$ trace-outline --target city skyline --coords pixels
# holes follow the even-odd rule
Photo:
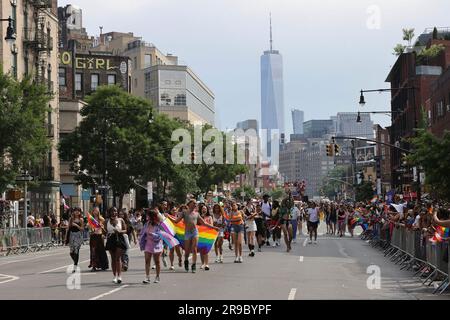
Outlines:
[[[109,1],[63,0],[58,5],[73,4],[83,8],[84,22],[89,34],[99,34],[99,27],[103,26],[104,32],[113,31],[133,32],[147,41],[155,43],[164,53],[172,53],[180,57],[180,62],[186,62],[211,88],[215,94],[217,111],[216,125],[223,130],[230,129],[241,119],[260,119],[260,83],[259,56],[267,47],[268,32],[267,16],[271,11],[274,25],[274,46],[284,54],[285,111],[286,135],[293,133],[289,111],[292,107],[301,106],[305,113],[305,120],[316,119],[327,119],[337,111],[358,112],[359,89],[381,88],[390,86],[383,81],[397,58],[391,54],[396,43],[402,43],[402,27],[416,28],[416,37],[427,27],[448,25],[446,14],[450,8],[450,3],[441,0],[433,7],[426,2],[415,0],[408,6],[387,0],[371,1],[348,1],[344,5],[330,1],[269,1],[217,1],[214,7],[204,8],[207,2],[155,1],[150,2],[141,0],[129,1],[126,7],[120,2],[115,0]],[[367,110],[389,110],[389,94],[367,96]],[[370,15],[367,10],[374,5],[380,8],[380,29],[370,29],[367,25]],[[373,117],[374,122],[385,126],[390,124],[390,117],[378,115]],[[169,15],[182,28],[166,23]],[[394,13],[403,10],[400,18]],[[213,57],[224,57],[219,60]]]

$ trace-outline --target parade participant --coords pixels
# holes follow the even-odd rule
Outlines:
[[[170,249],[169,254],[170,265],[170,270],[174,270],[174,260],[175,252],[176,252],[178,259],[178,266],[182,268],[182,249],[180,245],[178,245]],[[182,209],[186,206],[181,206],[179,210],[175,207],[172,207],[170,211],[170,215],[175,218],[178,218],[182,213]]]
[[[160,257],[163,250],[163,243],[162,238],[158,235],[160,219],[157,210],[149,210],[146,214],[146,220],[147,222],[142,230],[140,237],[140,249],[145,252],[145,267],[146,277],[143,281],[144,284],[150,284],[150,268],[152,257],[156,266],[156,275],[154,283],[159,283],[160,279],[160,272],[161,268],[160,261]]]
[[[137,244],[136,236],[135,231],[130,220],[126,209],[122,209],[119,214],[119,218],[123,219],[125,223],[127,232],[124,235],[125,242],[127,246],[127,248],[123,254],[121,258],[122,260],[122,267],[123,271],[127,271],[129,266],[129,257],[128,252],[131,247],[131,241],[133,240],[134,244]]]
[[[280,205],[279,203],[276,199],[274,202],[273,200],[272,214],[271,212],[270,228],[271,230],[274,243],[273,243],[272,247],[275,247],[280,245],[281,235],[280,218],[281,220],[280,211]]]
[[[250,251],[249,256],[254,258],[255,254],[254,250],[255,248],[255,234],[257,230],[257,226],[255,220],[256,213],[254,208],[251,202],[249,201],[246,206],[244,210],[247,239],[248,247]]]
[[[122,267],[121,258],[123,254],[127,247],[124,236],[127,232],[126,224],[124,220],[118,217],[118,210],[113,207],[109,209],[109,218],[107,224],[107,236],[106,249],[110,252],[111,258],[111,264],[114,277],[113,282],[119,285],[122,281],[121,276]]]
[[[308,210],[308,226],[310,239],[308,243],[312,245],[313,241],[312,239],[314,235],[314,243],[317,244],[317,230],[319,223],[319,211],[315,203],[311,201],[310,207]]]
[[[196,201],[192,199],[188,202],[187,207],[183,212],[183,214],[179,217],[175,219],[169,215],[167,216],[172,222],[177,223],[183,220],[185,225],[185,237],[184,241],[185,259],[184,264],[186,272],[190,271],[189,270],[189,256],[192,252],[192,264],[191,268],[193,274],[196,272],[197,247],[198,241],[198,235],[197,222],[199,221],[201,225],[205,225],[214,229],[218,230],[219,229],[211,225],[206,224],[204,220],[201,217],[196,209],[197,205]]]
[[[78,265],[79,259],[79,253],[81,246],[83,243],[83,239],[84,221],[82,215],[81,208],[74,208],[71,216],[69,220],[69,231],[65,237],[69,237],[65,242],[65,243],[69,242],[70,250],[70,255],[72,259],[74,264],[73,273],[75,273]]]
[[[263,213],[262,212],[261,205],[257,203],[255,211],[256,209],[255,221],[257,228],[256,234],[258,246],[258,252],[261,252],[261,248],[262,246],[265,242],[266,233],[265,218]]]
[[[213,225],[218,228],[219,228],[219,231],[218,236],[214,244],[214,248],[216,256],[216,258],[215,262],[218,263],[223,263],[223,250],[222,246],[223,246],[225,227],[225,223],[224,212],[222,208],[219,204],[215,204],[212,211],[213,213]]]
[[[201,204],[199,208],[199,212],[205,223],[209,225],[213,225],[213,219],[209,211],[209,209],[205,204]],[[210,270],[210,268],[208,264],[209,260],[209,253],[200,253],[200,256],[202,264],[200,268],[201,269],[206,271]]]
[[[292,226],[290,225],[291,217],[290,212],[294,205],[291,195],[290,194],[287,198],[283,199],[282,204],[280,210],[280,218],[279,222],[282,230],[285,243],[287,248],[287,252],[290,252],[291,248],[292,236]]]
[[[337,206],[334,202],[331,207],[330,214],[330,230],[332,235],[335,235],[337,231]]]
[[[347,216],[347,227],[349,232],[352,238],[354,236],[354,232],[355,224],[353,223],[353,219],[355,216],[355,212],[354,207],[349,205],[347,211],[348,215]]]
[[[291,217],[292,233],[292,242],[296,244],[297,232],[300,216],[300,211],[298,207],[298,204],[297,204],[293,206],[290,213],[291,213]]]
[[[324,208],[323,208],[325,215],[325,220],[327,228],[327,230],[326,234],[332,234],[331,219],[331,205],[329,204],[324,204]]]
[[[269,240],[271,235],[270,230],[270,222],[272,214],[272,206],[270,202],[269,201],[269,195],[265,194],[264,196],[263,194],[263,200],[261,203],[261,209],[263,214],[265,218],[265,223],[266,235],[265,237],[267,241],[265,245],[270,246]]]
[[[231,224],[231,235],[233,240],[235,252],[235,263],[243,263],[242,252],[242,244],[244,229],[244,217],[242,212],[238,210],[238,206],[236,202],[232,202],[230,211],[228,214],[228,219]]]
[[[338,225],[338,229],[339,237],[343,237],[345,234],[345,227],[346,213],[345,206],[343,205],[341,205],[337,211]]]
[[[89,239],[90,247],[90,263],[89,268],[92,268],[91,272],[95,272],[98,269],[104,270],[108,269],[108,259],[105,248],[104,243],[104,233],[106,233],[105,224],[105,219],[101,215],[98,207],[94,207],[91,215],[97,224],[89,224],[90,234],[90,241]]]

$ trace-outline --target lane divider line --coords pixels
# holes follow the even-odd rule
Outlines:
[[[306,237],[303,243],[303,247],[306,247],[308,241],[308,237],[307,239]]]
[[[68,265],[52,269],[40,272],[39,273],[39,274],[43,274],[50,273],[54,271],[57,271],[61,269],[65,269],[73,265],[69,264],[71,265]],[[78,263],[80,264],[85,263],[90,261],[90,259],[89,260],[85,260]]]
[[[296,288],[292,288],[289,294],[288,299],[289,300],[293,300],[295,299],[295,295],[297,290]]]
[[[20,278],[16,276],[0,274],[0,278],[6,278],[6,280],[0,280],[0,284],[2,284],[14,281],[19,279]]]
[[[89,299],[90,300],[97,300],[109,295],[110,295],[123,289],[129,286],[130,285],[123,285],[120,287],[115,289],[102,294]]]

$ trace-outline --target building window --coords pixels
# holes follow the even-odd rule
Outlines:
[[[443,103],[442,101],[438,103],[437,104],[437,116],[438,118],[443,116],[444,114],[444,110]]]
[[[174,103],[176,105],[180,105],[185,106],[186,104],[186,95],[184,94],[179,94],[175,96]]]
[[[91,91],[94,91],[98,88],[99,84],[99,75],[97,74],[91,74]]]
[[[171,80],[165,80],[165,84],[168,85],[172,84],[171,83]]]
[[[64,86],[65,88],[66,84],[66,68],[60,68],[58,69],[59,71],[59,76],[58,80],[59,86]]]
[[[161,94],[161,104],[164,105],[171,105],[171,100],[169,96],[170,95],[166,93],[162,93],[164,94]]]
[[[115,85],[116,83],[116,75],[108,75],[108,85]]]
[[[75,78],[75,90],[78,91],[82,91],[82,74],[80,73],[76,73]]]
[[[180,85],[181,87],[182,82],[181,84],[181,80],[176,80],[175,83],[176,85]]]
[[[150,54],[145,54],[145,68],[151,67],[151,61],[152,55]]]

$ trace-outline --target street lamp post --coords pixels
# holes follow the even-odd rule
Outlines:
[[[11,45],[15,42],[16,38],[16,35],[13,24],[14,20],[10,17],[7,19],[0,19],[0,21],[4,22],[7,21],[8,23],[8,25],[5,38],[4,39]]]

